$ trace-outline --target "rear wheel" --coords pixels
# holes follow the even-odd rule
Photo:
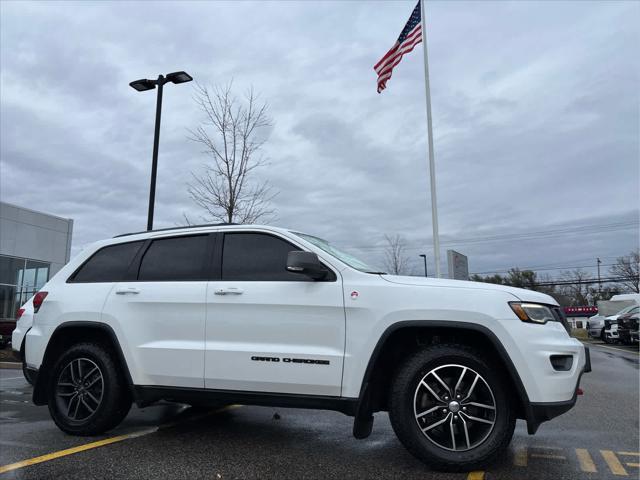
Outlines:
[[[22,363],[22,369],[23,375],[29,384],[33,386],[35,381],[35,379],[34,375],[31,371],[27,369],[26,358],[25,360],[24,341],[20,351],[20,356]]]
[[[28,383],[33,386],[34,384],[34,377],[33,372],[26,368],[28,367],[24,361],[22,364],[22,371],[25,378]]]
[[[50,386],[48,390],[48,406],[53,419],[60,429],[68,433],[78,435],[94,435],[102,433],[118,425],[127,414],[131,406],[131,399],[126,383],[111,351],[101,344],[83,343],[71,346],[58,360],[53,367]]]
[[[513,395],[500,372],[500,366],[490,364],[478,353],[464,346],[454,345],[434,345],[412,355],[401,365],[392,381],[389,405],[389,412],[392,425],[399,439],[413,455],[436,469],[447,471],[460,471],[478,468],[494,459],[506,448],[513,434],[515,423],[515,409],[510,399]]]

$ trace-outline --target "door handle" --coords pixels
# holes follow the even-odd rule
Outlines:
[[[228,294],[239,295],[243,294],[244,290],[240,289],[241,288],[229,287],[223,287],[225,288],[220,288],[215,290],[214,293],[216,295],[226,295]]]
[[[115,293],[120,295],[131,294],[139,294],[140,292],[139,288],[133,287],[124,287],[120,288],[117,288],[115,292]]]

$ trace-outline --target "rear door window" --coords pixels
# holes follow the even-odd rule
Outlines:
[[[189,236],[166,238],[154,240],[144,254],[142,258],[138,274],[138,281],[194,281],[207,279],[207,274],[209,235],[198,235],[196,236]]]

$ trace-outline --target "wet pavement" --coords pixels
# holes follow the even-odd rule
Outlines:
[[[395,437],[386,414],[377,413],[372,435],[363,441],[352,438],[352,418],[333,412],[245,406],[208,409],[195,409],[179,405],[163,404],[140,409],[134,407],[123,424],[106,435],[90,438],[69,436],[58,430],[50,418],[46,407],[34,407],[30,401],[31,389],[22,378],[20,370],[0,369],[0,467],[25,461],[20,467],[0,475],[0,479],[179,478],[197,479],[254,478],[317,478],[492,479],[581,479],[638,478],[639,406],[639,355],[634,350],[591,344],[593,372],[583,376],[582,387],[585,393],[570,412],[541,426],[536,436],[527,436],[524,422],[519,422],[511,445],[503,458],[483,472],[451,474],[434,472],[408,454]],[[63,455],[54,452],[74,448]]]

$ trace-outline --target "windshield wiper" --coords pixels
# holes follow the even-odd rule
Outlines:
[[[364,273],[373,274],[386,275],[387,273],[388,272],[376,271],[367,271]]]

